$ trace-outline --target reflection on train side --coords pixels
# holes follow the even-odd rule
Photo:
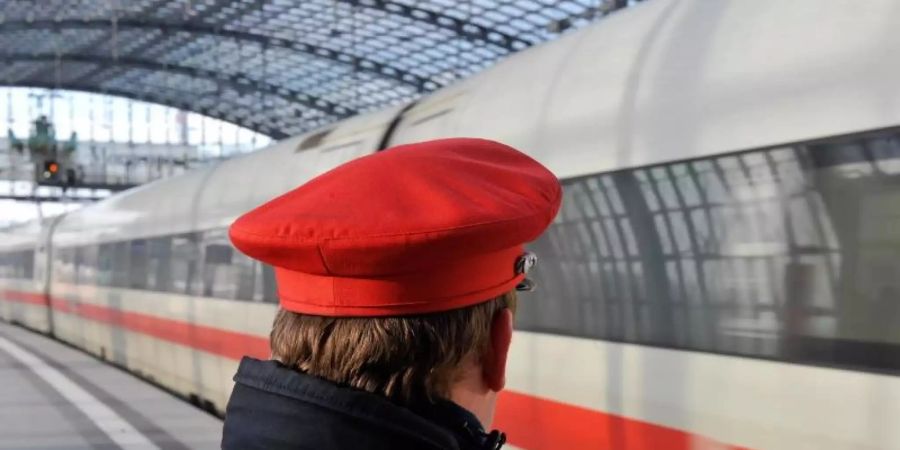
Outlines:
[[[563,208],[550,231],[531,247],[542,257],[536,275],[542,301],[522,301],[520,326],[525,329],[660,346],[892,372],[900,368],[900,138],[897,131],[869,134],[564,180],[565,194]]]
[[[255,302],[277,303],[276,285],[273,268],[244,255],[232,247],[227,237],[227,229],[212,229],[199,232],[192,232],[125,241],[107,242],[96,245],[56,248],[53,255],[53,274],[55,282],[153,291],[195,296]]]

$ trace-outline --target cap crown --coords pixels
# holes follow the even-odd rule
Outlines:
[[[480,278],[478,273],[467,273],[464,266],[477,261],[494,266],[501,264],[508,266],[480,283],[460,282],[479,292],[520,277],[515,272],[515,255],[505,264],[505,254],[521,253],[521,244],[536,239],[552,220],[559,207],[561,189],[555,176],[532,158],[505,145],[488,140],[456,138],[400,146],[348,162],[259,207],[239,218],[231,227],[230,236],[235,245],[246,254],[275,266],[283,305],[302,309],[303,302],[316,304],[315,312],[336,314],[345,306],[357,308],[353,302],[364,303],[362,312],[373,315],[421,312],[429,311],[430,296],[454,295],[440,290],[445,283],[430,283],[436,290],[427,295],[428,288],[405,289],[403,285],[417,279],[424,281],[445,276]],[[387,281],[393,288],[381,293],[393,298],[367,299],[367,287],[336,289],[337,284],[361,280]],[[286,284],[293,290],[308,291],[327,285],[330,279],[332,292],[322,295],[286,291]],[[499,259],[489,264],[484,257]],[[477,289],[481,283],[495,284]],[[402,305],[419,305],[404,309]],[[388,303],[397,307],[383,308]],[[480,300],[487,300],[501,291]]]

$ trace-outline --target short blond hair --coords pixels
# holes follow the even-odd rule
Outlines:
[[[465,308],[432,314],[392,317],[329,317],[301,314],[281,309],[276,316],[270,338],[273,358],[302,372],[340,384],[379,394],[403,404],[424,400],[432,401],[436,398],[449,398],[450,388],[460,375],[459,369],[468,357],[482,359],[490,350],[490,331],[494,316],[503,309],[515,310],[517,299],[515,290],[488,301]]]

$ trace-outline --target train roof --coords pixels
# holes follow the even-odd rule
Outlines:
[[[17,225],[13,227],[0,230],[0,248],[11,251],[29,249],[35,249],[39,244],[42,230],[41,223],[36,220],[23,224]]]
[[[402,142],[440,136],[472,136],[498,139],[532,154],[563,178],[743,150],[749,150],[898,125],[900,121],[900,92],[895,85],[900,76],[900,40],[893,37],[900,24],[900,3],[889,0],[875,0],[870,2],[799,0],[769,5],[760,2],[655,0],[643,3],[555,41],[517,54],[469,80],[424,98],[407,115],[409,124],[399,127],[397,139]]]

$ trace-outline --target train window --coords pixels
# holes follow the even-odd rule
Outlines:
[[[533,277],[552,302],[521,302],[518,324],[523,329],[653,345],[876,370],[900,371],[900,272],[900,238],[894,217],[900,201],[900,161],[900,132],[881,132],[856,137],[743,153],[564,180],[564,202],[560,214],[547,232],[530,247],[542,257]]]
[[[20,252],[12,252],[7,254],[6,261],[6,268],[7,277],[11,279],[16,279],[20,277],[18,269],[20,256]]]
[[[62,280],[67,283],[75,283],[75,250],[74,248],[65,248],[60,251],[61,261]]]
[[[216,244],[210,244],[206,246],[205,259],[205,264],[217,264],[228,265],[232,263],[233,250],[229,245],[220,243]]]
[[[70,283],[74,282],[74,248],[59,248],[56,253],[57,281],[64,283]]]
[[[15,278],[20,279],[24,278],[24,267],[23,263],[24,257],[24,252],[16,252],[15,257],[15,265],[14,270],[15,274]]]
[[[112,243],[112,281],[111,285],[114,287],[125,288],[129,287],[130,263],[129,265],[130,243],[125,241]]]
[[[229,243],[226,230],[212,230],[203,233],[203,241],[205,246],[203,276],[203,295],[209,297],[232,299],[237,298],[237,275],[233,263],[233,250]]]
[[[129,281],[127,287],[134,289],[146,289],[149,277],[148,270],[148,244],[146,239],[138,239],[130,242],[129,263],[128,277]]]
[[[14,279],[21,278],[20,270],[21,264],[21,252],[13,252],[8,255],[7,261],[9,278]]]
[[[96,277],[97,269],[97,246],[90,245],[79,248],[79,260],[77,272],[77,282],[80,284],[93,284],[97,283]]]
[[[200,295],[202,291],[202,280],[200,276],[201,263],[200,256],[199,235],[196,233],[187,233],[172,237],[171,260],[171,279],[173,291],[179,293],[189,295]]]
[[[262,268],[263,301],[269,303],[278,303],[276,284],[274,270],[269,264],[260,264]]]
[[[20,262],[21,255],[20,252],[13,252],[8,255],[8,259],[7,261],[9,278],[13,279],[17,279],[21,277],[19,272]]]
[[[171,273],[172,259],[172,237],[159,237],[148,240],[147,285],[147,289],[166,292],[173,290]]]
[[[74,276],[75,274],[73,262],[74,258],[74,249],[59,247],[54,250],[54,274],[56,278],[56,281],[63,283],[74,283],[75,279]]]
[[[77,247],[67,248],[65,257],[68,282],[73,284],[77,283],[78,262],[77,257]]]
[[[109,243],[99,244],[98,250],[97,265],[97,284],[101,286],[111,286],[113,278],[113,244]]]
[[[262,295],[256,296],[256,284],[258,262],[244,255],[238,251],[234,251],[233,255],[232,268],[234,276],[234,283],[236,283],[236,299],[252,301],[262,301]]]
[[[34,252],[31,250],[27,250],[22,253],[22,278],[27,279],[34,279]]]
[[[0,254],[0,278],[13,279],[32,279],[34,276],[34,252],[31,250],[18,251]]]
[[[80,275],[81,269],[83,263],[82,261],[84,252],[81,247],[77,247],[72,249],[73,253],[73,267],[72,282],[76,284],[82,283]]]
[[[900,173],[900,144],[897,137],[887,136],[886,137],[873,139],[869,141],[868,150],[872,153],[872,158],[876,163],[877,169],[881,172],[885,174],[895,175]]]
[[[62,257],[61,248],[57,248],[52,254],[52,258],[50,263],[52,266],[55,281],[64,282],[63,264]]]

